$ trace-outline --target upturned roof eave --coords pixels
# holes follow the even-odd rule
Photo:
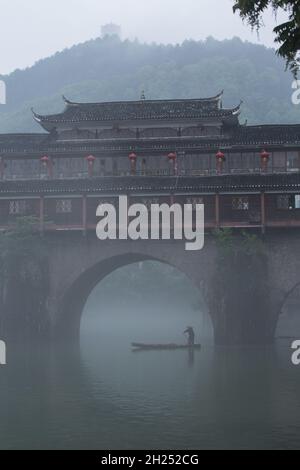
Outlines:
[[[67,106],[91,106],[104,105],[129,104],[140,104],[147,103],[145,104],[154,103],[169,103],[192,102],[216,102],[220,101],[224,93],[224,89],[221,92],[214,96],[206,98],[198,98],[176,99],[169,99],[139,100],[131,101],[127,100],[102,102],[77,102],[69,100],[64,94],[62,97],[64,101]]]
[[[74,123],[85,122],[89,122],[89,119],[77,119],[73,119],[66,115],[72,107],[82,108],[84,111],[88,108],[98,108],[110,106],[113,107],[126,104],[138,107],[145,105],[157,104],[186,103],[209,103],[216,102],[217,105],[215,109],[205,115],[205,110],[202,118],[200,109],[199,116],[194,117],[198,119],[204,119],[208,117],[224,118],[228,115],[238,115],[240,111],[241,103],[236,108],[221,108],[221,99],[223,95],[223,91],[216,96],[208,98],[188,99],[151,100],[129,101],[118,101],[95,103],[79,103],[70,101],[64,95],[65,108],[63,112],[50,115],[44,115],[36,113],[32,108],[33,116],[36,122],[40,124],[45,130],[53,129],[54,126],[63,122],[70,122]],[[125,116],[123,119],[119,116],[113,117],[109,119],[99,118],[98,122],[108,122],[118,121],[127,122],[131,120],[130,117]],[[145,114],[145,117],[141,116],[135,119],[135,121],[152,120],[161,120],[160,116],[153,113],[153,116]],[[185,119],[181,116],[177,116],[175,112],[173,117],[170,112],[170,117],[166,116],[166,120]],[[186,119],[192,119],[188,115]]]
[[[132,118],[119,118],[117,117],[109,119],[85,119],[75,118],[77,119],[64,118],[64,113],[56,115],[40,116],[38,120],[35,116],[36,122],[49,132],[55,128],[68,125],[74,127],[85,124],[92,125],[101,125],[109,127],[126,123],[129,125],[135,125],[149,123],[154,123],[154,122],[170,124],[175,122],[182,123],[190,122],[189,123],[201,122],[206,123],[214,121],[224,122],[222,121],[238,122],[239,109],[236,108],[232,109],[225,109],[218,113],[210,113],[197,116],[185,116],[187,117],[177,116],[161,117],[151,116]]]

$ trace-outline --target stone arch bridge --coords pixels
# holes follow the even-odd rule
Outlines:
[[[261,297],[255,302],[255,293],[249,291],[249,296],[237,297],[235,304],[236,314],[232,312],[232,302],[226,305],[227,300],[216,295],[216,276],[219,264],[216,240],[212,235],[206,237],[204,250],[196,252],[185,251],[184,242],[172,241],[99,241],[94,233],[83,237],[80,233],[66,236],[62,233],[49,235],[50,287],[48,306],[51,334],[54,339],[60,338],[78,341],[79,336],[81,315],[86,301],[93,288],[105,277],[116,269],[129,264],[146,260],[154,260],[169,264],[184,273],[199,290],[206,300],[214,328],[216,344],[263,343],[272,341],[280,313],[288,296],[300,282],[300,251],[299,236],[295,233],[286,232],[271,233],[265,239],[267,274],[267,279],[264,279],[263,298],[267,301],[260,305]],[[253,307],[253,314],[243,314],[250,301]],[[241,277],[247,274],[241,271],[233,275]],[[256,276],[254,271],[249,278]],[[213,311],[210,305],[214,305]]]

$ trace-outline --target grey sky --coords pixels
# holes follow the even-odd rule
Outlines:
[[[38,59],[51,55],[57,51],[100,35],[101,25],[112,21],[122,26],[123,37],[138,38],[142,41],[170,43],[180,42],[186,39],[204,39],[210,35],[220,39],[238,36],[249,41],[262,43],[268,46],[273,46],[272,24],[274,26],[275,20],[271,12],[266,17],[265,22],[268,26],[261,31],[260,38],[245,25],[237,15],[233,15],[232,8],[233,0],[0,0],[0,74],[8,73],[16,68],[23,68],[34,63]]]

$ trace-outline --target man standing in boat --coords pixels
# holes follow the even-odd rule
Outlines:
[[[194,346],[195,342],[195,335],[193,327],[189,326],[183,333],[188,335],[188,344],[190,347]]]

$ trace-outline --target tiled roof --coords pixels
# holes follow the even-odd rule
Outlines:
[[[38,195],[42,194],[46,195],[65,194],[102,194],[150,193],[156,191],[169,193],[172,192],[203,192],[207,193],[224,192],[228,191],[233,192],[285,191],[300,192],[300,173],[295,174],[273,174],[267,175],[263,174],[243,175],[227,175],[195,177],[103,177],[79,179],[57,180],[9,181],[4,181],[0,182],[0,196],[11,196],[20,194],[25,195]]]
[[[233,129],[231,135],[231,140],[236,143],[247,144],[256,144],[256,143],[269,145],[280,144],[300,144],[300,124],[293,125],[276,125],[244,126],[240,126],[236,129]]]
[[[51,115],[41,115],[34,112],[34,117],[41,125],[47,129],[63,123],[69,123],[73,124],[85,122],[113,123],[115,122],[151,120],[155,121],[170,120],[185,120],[211,118],[224,118],[238,115],[240,110],[240,105],[232,109],[222,109],[220,105],[221,94],[213,98],[203,99],[167,100],[151,100],[93,103],[75,103],[65,99],[66,107],[62,113]]]

